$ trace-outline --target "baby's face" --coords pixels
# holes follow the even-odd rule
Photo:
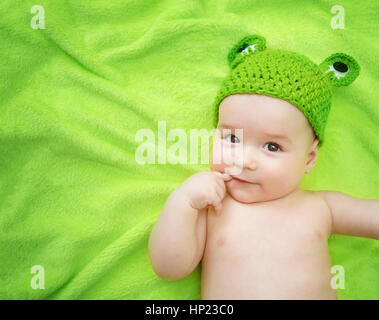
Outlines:
[[[210,165],[212,170],[226,173],[252,183],[244,183],[234,179],[226,182],[227,191],[235,200],[246,203],[250,203],[278,199],[297,189],[304,174],[311,172],[317,157],[317,146],[318,142],[308,121],[301,111],[285,100],[257,94],[234,94],[224,99],[221,103],[219,109],[218,136],[214,136],[213,150]],[[230,129],[229,133],[224,129]]]

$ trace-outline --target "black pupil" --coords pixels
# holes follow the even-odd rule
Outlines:
[[[277,146],[273,145],[274,144],[269,144],[269,150],[272,151],[276,151],[277,150]]]
[[[340,72],[346,72],[348,69],[347,65],[341,62],[335,62],[333,65],[334,69]]]
[[[238,52],[241,52],[249,46],[245,44],[241,47],[240,48]]]

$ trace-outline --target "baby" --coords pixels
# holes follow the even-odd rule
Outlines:
[[[331,284],[331,265],[328,250],[328,239],[332,233],[375,238],[379,240],[379,199],[357,199],[340,192],[324,191],[309,191],[298,189],[304,173],[310,173],[316,162],[319,147],[323,143],[325,126],[330,107],[331,95],[330,86],[350,85],[359,74],[359,66],[353,58],[344,54],[334,54],[318,66],[302,55],[282,50],[265,50],[265,38],[254,35],[243,38],[230,52],[228,58],[232,71],[223,84],[214,104],[218,122],[210,165],[212,171],[195,173],[171,193],[151,234],[149,242],[149,253],[153,268],[160,277],[171,280],[187,277],[202,261],[202,299],[336,299],[337,295]]]

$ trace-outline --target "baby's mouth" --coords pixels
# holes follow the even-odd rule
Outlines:
[[[253,184],[254,183],[241,179],[240,179],[236,177],[232,176],[232,180],[235,180],[236,182],[249,184]]]

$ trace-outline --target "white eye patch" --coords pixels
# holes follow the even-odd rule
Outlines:
[[[252,48],[251,49],[253,53],[256,49],[255,47],[256,45],[257,44],[253,44],[247,47],[243,50],[242,49],[241,54],[242,56],[246,54],[249,54],[249,52],[248,48]]]
[[[346,72],[341,72],[337,70],[336,71],[334,64],[332,65],[328,65],[329,67],[329,69],[324,72],[327,73],[331,71],[334,73],[338,80],[339,79],[342,77],[345,77],[349,71],[348,68]]]

